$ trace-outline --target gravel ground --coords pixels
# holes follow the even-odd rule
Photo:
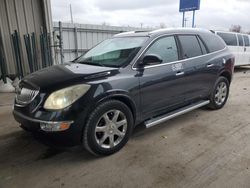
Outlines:
[[[7,188],[21,187],[25,188],[66,187],[131,187],[209,187],[213,188],[234,187],[250,187],[250,79],[250,67],[236,70],[231,88],[229,100],[226,106],[217,112],[204,109],[199,109],[149,129],[138,127],[128,143],[120,152],[108,157],[98,158],[94,157],[78,147],[58,150],[50,148],[40,143],[29,133],[22,130],[13,118],[11,112],[14,94],[0,94],[0,188]]]

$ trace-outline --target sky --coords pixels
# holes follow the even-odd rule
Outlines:
[[[169,27],[180,27],[182,22],[182,15],[179,11],[179,0],[105,0],[51,0],[53,21],[57,21],[70,22],[70,10],[69,6],[71,3],[74,23],[93,24],[106,24],[114,26],[150,27],[151,28],[162,26]],[[250,0],[201,0],[201,5],[200,10],[196,11],[196,20],[195,25],[202,28],[222,30],[228,30],[233,25],[241,25],[243,30],[243,31],[250,32]],[[186,15],[187,21],[187,26],[191,26],[192,16],[192,12],[188,12]]]

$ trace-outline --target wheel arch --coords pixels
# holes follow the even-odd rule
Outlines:
[[[117,100],[122,102],[128,106],[131,111],[133,116],[134,122],[135,124],[137,117],[136,118],[137,109],[136,111],[136,106],[135,102],[131,99],[132,98],[125,93],[123,92],[118,93],[118,92],[113,93],[112,91],[111,93],[107,93],[105,97],[102,97],[99,101],[98,99],[97,105],[105,101],[110,100]]]
[[[229,84],[231,83],[232,77],[231,73],[227,71],[224,71],[220,73],[219,76],[223,76],[224,77],[228,80]]]

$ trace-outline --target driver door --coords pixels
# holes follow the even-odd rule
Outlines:
[[[176,42],[175,36],[167,36],[156,40],[146,51],[142,57],[145,57],[147,55],[152,54],[156,55],[162,59],[162,63],[153,65],[146,65],[142,68],[138,69],[140,72],[139,76],[140,86],[141,110],[143,118],[145,117],[149,118],[166,112],[171,109],[181,105],[184,103],[184,99],[186,83],[185,77],[183,73],[185,67],[185,63],[178,62],[178,50]]]

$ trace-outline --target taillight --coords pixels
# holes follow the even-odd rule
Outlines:
[[[234,71],[234,67],[235,61],[235,57],[233,57],[229,60],[231,60],[231,69],[233,73]]]
[[[235,62],[235,57],[232,57],[231,60],[231,61],[234,66]]]
[[[227,60],[225,65],[226,69],[231,70],[232,73],[234,70],[235,57],[231,57],[231,58]]]

